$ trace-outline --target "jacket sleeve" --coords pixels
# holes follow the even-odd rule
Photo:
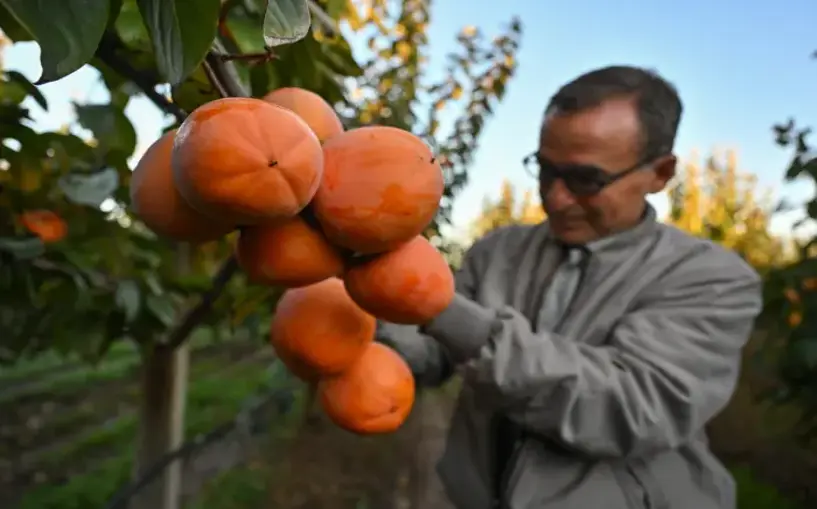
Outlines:
[[[437,387],[445,383],[454,374],[456,365],[452,361],[450,354],[445,346],[427,335],[420,332],[418,326],[397,324],[379,320],[377,324],[376,339],[396,350],[410,366],[418,384],[429,387]],[[481,248],[481,244],[477,243],[465,253],[460,269],[455,274],[455,284],[457,295],[470,299],[475,299],[478,280],[476,254]]]
[[[701,430],[728,402],[735,388],[741,360],[741,352],[761,308],[761,286],[757,274],[736,257],[714,254],[708,259],[693,260],[666,278],[641,307],[622,317],[611,332],[606,346],[590,346],[550,332],[533,333],[527,320],[513,309],[489,310],[461,295],[424,330],[447,348],[454,362],[466,362],[465,376],[476,386],[485,404],[500,411],[532,433],[552,439],[575,451],[597,457],[625,457],[642,455],[679,446]]]

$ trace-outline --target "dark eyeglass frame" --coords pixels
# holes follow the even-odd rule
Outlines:
[[[647,169],[650,161],[641,161],[633,166],[611,174],[598,166],[587,164],[575,164],[557,165],[540,156],[538,152],[533,152],[524,158],[522,162],[527,173],[538,180],[541,186],[546,189],[553,185],[557,179],[561,179],[569,191],[576,196],[589,197],[597,194],[608,186],[625,177],[642,169]],[[538,171],[530,170],[533,163],[537,166]]]

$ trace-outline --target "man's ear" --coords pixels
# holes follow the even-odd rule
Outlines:
[[[649,193],[658,193],[664,190],[670,180],[676,176],[677,158],[674,154],[669,154],[657,159],[653,164],[653,170],[655,177],[651,182],[649,188]]]

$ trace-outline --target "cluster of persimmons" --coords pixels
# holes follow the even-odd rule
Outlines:
[[[271,342],[280,360],[295,375],[314,386],[323,411],[337,425],[355,433],[382,433],[397,430],[409,415],[415,399],[415,382],[409,367],[394,350],[374,340],[377,319],[404,324],[420,324],[429,321],[448,305],[454,294],[453,276],[444,258],[422,234],[433,220],[443,193],[444,181],[441,166],[424,140],[405,130],[375,125],[346,130],[333,108],[317,94],[296,87],[275,90],[262,98],[225,98],[206,103],[192,112],[177,129],[166,133],[148,149],[133,172],[130,189],[133,212],[156,234],[179,241],[197,243],[216,240],[238,229],[236,255],[239,265],[252,283],[285,287],[271,322]]]

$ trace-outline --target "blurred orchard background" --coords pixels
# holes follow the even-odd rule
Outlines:
[[[279,291],[251,286],[239,275],[226,282],[212,279],[231,250],[229,239],[188,250],[151,236],[128,212],[128,174],[146,148],[168,128],[178,125],[175,105],[188,110],[217,96],[199,66],[172,90],[156,71],[149,32],[134,0],[121,0],[115,14],[87,12],[75,19],[77,35],[99,19],[107,23],[102,45],[87,65],[41,86],[40,47],[9,12],[26,2],[0,0],[0,136],[0,458],[0,507],[12,509],[102,509],[117,495],[137,509],[382,508],[445,507],[430,460],[439,452],[455,385],[421,394],[409,422],[395,435],[361,438],[342,432],[318,418],[303,422],[303,388],[276,363],[268,342],[268,325]],[[454,265],[473,239],[500,225],[543,220],[535,188],[520,161],[535,148],[542,111],[557,86],[592,68],[621,62],[655,68],[678,87],[686,106],[678,143],[681,170],[669,192],[651,198],[663,220],[738,251],[766,277],[766,310],[746,351],[742,382],[732,402],[711,426],[712,446],[738,478],[741,509],[817,507],[817,298],[817,263],[813,254],[816,166],[807,129],[817,122],[813,26],[817,5],[804,0],[783,3],[694,0],[682,3],[587,0],[580,5],[548,1],[314,0],[312,32],[299,42],[275,48],[276,59],[266,59],[260,29],[264,1],[228,0],[222,3],[218,37],[224,51],[244,54],[231,67],[254,97],[286,85],[314,90],[334,105],[348,127],[372,123],[398,126],[425,137],[445,162],[447,193],[430,236]],[[51,209],[68,223],[67,237],[46,247],[14,221],[23,209]],[[126,484],[148,472],[156,478],[132,497]],[[203,294],[207,310],[185,324]],[[166,343],[189,332],[185,344],[170,350]]]

